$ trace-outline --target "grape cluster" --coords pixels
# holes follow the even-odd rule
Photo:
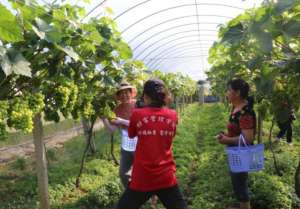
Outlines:
[[[112,120],[116,118],[116,114],[114,113],[109,105],[105,104],[105,106],[101,107],[99,111],[97,113],[100,118],[106,118],[111,121]]]
[[[32,109],[29,105],[29,103],[27,99],[18,97],[19,98],[14,98],[11,102],[10,100],[10,105],[8,111],[8,116],[7,125],[10,127],[21,130],[27,133],[31,132],[33,128],[33,119],[34,113]]]
[[[45,112],[45,119],[51,121],[59,122],[60,121],[59,110],[63,115],[63,116],[67,118],[71,112],[72,112],[76,105],[78,97],[78,93],[79,91],[77,85],[72,81],[68,81],[67,79],[62,81],[54,88],[53,89],[52,84],[51,84],[45,88],[45,95],[47,95],[46,101],[47,100],[44,112]],[[49,94],[49,89],[51,89],[51,91]]]
[[[6,123],[10,127],[15,129],[24,131],[26,133],[32,132],[33,126],[33,118],[35,114],[42,111],[44,107],[44,96],[40,93],[29,93],[19,96],[21,97],[16,97],[8,101],[0,101],[0,139],[5,139],[7,136]]]
[[[44,101],[45,98],[43,94],[39,93],[34,93],[36,94],[30,94],[26,95],[28,102],[29,106],[34,113],[37,113],[42,111],[44,107],[45,106]]]

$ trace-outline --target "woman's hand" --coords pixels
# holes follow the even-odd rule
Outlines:
[[[225,145],[229,143],[228,139],[228,135],[227,137],[224,133],[220,133],[217,137],[218,140],[220,144],[225,144]]]
[[[216,138],[220,144],[224,144],[226,140],[226,136],[224,132],[222,131],[220,132],[218,132],[220,133],[216,135]]]
[[[109,121],[111,122],[111,123],[118,126],[118,124],[119,126],[121,122],[121,118],[117,117]]]
[[[122,125],[127,126],[129,125],[129,120],[124,119],[119,117],[116,118],[111,121],[111,123],[118,126]]]
[[[109,121],[109,120],[105,118],[101,118],[105,127],[109,130],[110,133],[114,133],[117,129],[118,128],[117,125],[115,125]]]

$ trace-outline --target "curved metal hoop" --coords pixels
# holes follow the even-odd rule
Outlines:
[[[160,50],[160,49],[165,50],[164,47],[168,46],[170,44],[174,43],[174,47],[175,46],[181,45],[182,42],[177,42],[179,40],[186,39],[186,37],[181,37],[179,38],[178,38],[171,40],[166,43],[164,43],[155,48],[146,54],[142,60],[146,59],[152,54]],[[203,41],[205,40],[200,40],[198,35],[193,35],[195,36],[191,36],[189,37],[194,37],[198,39],[196,40],[200,42],[199,43],[200,47],[202,45],[206,45],[210,43],[208,40],[206,41],[207,40]],[[188,40],[185,42],[182,43],[189,43],[191,41],[195,41],[193,40]],[[167,50],[170,48],[168,47],[166,50]],[[212,39],[211,41],[213,41]],[[176,43],[177,43],[178,43],[177,45]],[[212,42],[211,43],[212,45]]]
[[[217,15],[188,15],[190,16],[185,16],[173,18],[167,20],[154,25],[146,29],[137,35],[128,42],[130,43],[140,36],[153,29],[157,27],[166,23],[172,22],[174,21],[178,21],[176,20],[192,17],[197,17],[201,16],[206,17],[212,16],[210,17],[222,17],[230,19],[233,18],[233,17]],[[198,21],[197,23],[199,24]]]
[[[199,55],[200,56],[207,56],[204,54],[200,54],[198,49],[202,49],[202,47],[192,47],[188,48],[180,48],[180,50],[176,50],[175,54],[172,50],[172,53],[169,53],[168,55],[161,58],[158,58],[154,61],[159,61],[151,67],[149,66],[150,69],[155,69],[164,64],[164,62],[165,62],[171,59],[178,59],[185,58],[185,56],[189,57],[198,58],[200,59]],[[192,55],[187,56],[187,53],[198,53],[198,54]]]
[[[175,33],[169,34],[166,36],[162,37],[159,41],[165,40],[166,39],[170,37],[171,36],[175,36],[179,34],[184,34],[192,32],[197,32],[198,34],[198,30],[187,30],[183,31],[180,31]],[[132,50],[135,51],[142,45],[152,39],[150,38],[148,39],[147,39],[142,42],[137,46]],[[212,34],[204,33],[206,34],[201,34],[201,37],[209,37],[214,35],[216,34]]]
[[[190,44],[186,45],[180,46],[178,48],[178,45],[168,48],[169,49],[158,54],[154,57],[148,61],[146,65],[147,65],[149,69],[150,68],[156,64],[158,63],[157,58],[161,56],[162,54],[163,52],[164,54],[164,56],[168,56],[170,54],[175,51],[175,52],[178,51],[188,49],[194,49],[192,48],[198,49],[196,48],[200,49],[199,51],[203,50],[204,49],[208,49],[208,47],[199,46],[195,46],[195,43],[198,44],[199,42],[185,42]]]
[[[149,37],[144,41],[139,44],[136,48],[139,47],[146,42],[157,36],[166,32],[171,31],[178,28],[181,28],[193,25],[198,25],[198,23],[187,23],[189,24],[185,24],[173,26],[160,31],[154,34]],[[217,30],[209,29],[205,29],[204,31],[214,32],[218,32]],[[128,42],[130,44],[134,38],[132,39]]]
[[[119,18],[132,10],[138,7],[143,5],[144,4],[148,3],[149,2],[153,0],[147,0],[142,2],[141,2],[129,8],[117,15],[114,19],[115,20]]]
[[[151,0],[146,0],[146,1],[139,3],[135,5],[124,11],[115,17],[114,20],[115,20],[127,13],[133,9],[138,7],[148,2],[153,1]]]
[[[175,63],[171,63],[167,64],[162,68],[167,69],[172,69],[174,65],[178,66],[180,64],[185,63],[188,67],[188,63],[186,63],[185,59],[183,59],[179,60],[179,61]],[[200,62],[202,61],[200,60],[199,60]]]
[[[121,30],[121,34],[125,33],[127,31],[132,27],[141,22],[153,16],[164,12],[167,11],[175,9],[184,7],[188,7],[192,6],[194,7],[195,5],[200,6],[216,6],[232,8],[236,9],[243,10],[243,8],[237,7],[230,5],[225,4],[209,3],[195,3],[193,4],[184,4],[176,6],[163,9],[146,16],[138,20],[127,27],[122,31]],[[119,15],[118,18],[120,17]]]
[[[196,44],[203,47],[203,45],[207,45],[208,44],[204,44],[202,43],[201,45],[201,40],[200,42],[198,38],[197,40],[191,40],[178,43],[176,43],[172,45],[167,47],[168,48],[159,52],[155,55],[156,58],[162,54],[165,53],[169,52],[168,51],[173,49],[179,47],[188,43],[193,43],[195,47],[195,43]],[[147,59],[153,52],[149,53],[142,59],[141,60]],[[167,43],[169,44],[172,42]],[[149,63],[148,61],[147,66]]]
[[[188,50],[192,50],[193,48],[198,49],[199,49],[198,52],[201,52],[202,49],[204,49],[202,45],[202,47],[195,47],[195,44],[189,44],[191,45],[187,45],[177,48],[176,48],[171,51],[168,51],[170,52],[164,54],[164,56],[168,56],[174,52],[177,52],[188,49]],[[159,57],[162,57],[160,56],[155,56],[157,57],[153,57],[148,63],[150,64],[147,64],[148,68],[151,68],[161,62],[162,62],[162,60],[158,60]],[[207,48],[208,50],[208,47]]]
[[[160,61],[153,65],[154,66],[149,67],[149,69],[155,69],[163,65],[166,61],[167,60],[160,60]],[[188,51],[188,50],[192,48],[187,48],[186,50]],[[199,58],[200,61],[200,56]],[[197,55],[199,56],[201,55]]]
[[[166,43],[164,43],[158,46],[150,52],[148,53],[152,53],[157,50],[163,47],[168,44],[178,40],[189,38],[195,37],[199,38],[199,35],[198,34],[194,34],[194,35],[181,36],[174,39],[170,40]],[[161,42],[161,41],[166,40],[172,36],[168,36],[168,38],[164,38],[157,41],[144,48],[134,59],[138,59],[144,52],[148,50],[152,47],[156,45]],[[200,40],[201,42],[216,41],[214,40],[209,40],[205,39],[207,40]]]
[[[165,54],[164,56],[156,58],[149,58],[146,60],[168,60],[169,57],[172,57],[183,56],[179,53],[182,53],[184,51],[192,52],[193,51],[197,51],[199,53],[199,49],[203,49],[203,47],[198,46],[190,47],[190,45],[188,45],[186,49],[186,47],[180,47],[179,50],[177,49],[171,52]],[[197,55],[199,56],[199,54]],[[204,54],[203,56],[205,56]]]

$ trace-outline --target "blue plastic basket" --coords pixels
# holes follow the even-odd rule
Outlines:
[[[226,152],[228,156],[228,160],[231,172],[237,173],[240,172],[256,172],[262,170],[264,167],[264,144],[251,145],[247,145],[245,141],[244,136],[241,134],[239,138],[239,142],[238,146],[230,147],[226,147]],[[241,146],[241,141],[244,145],[245,146]]]

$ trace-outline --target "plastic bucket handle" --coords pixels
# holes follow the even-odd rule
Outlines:
[[[243,144],[246,148],[249,148],[246,142],[245,138],[243,134],[240,134],[238,142],[238,148],[240,151],[241,144],[241,140]]]

